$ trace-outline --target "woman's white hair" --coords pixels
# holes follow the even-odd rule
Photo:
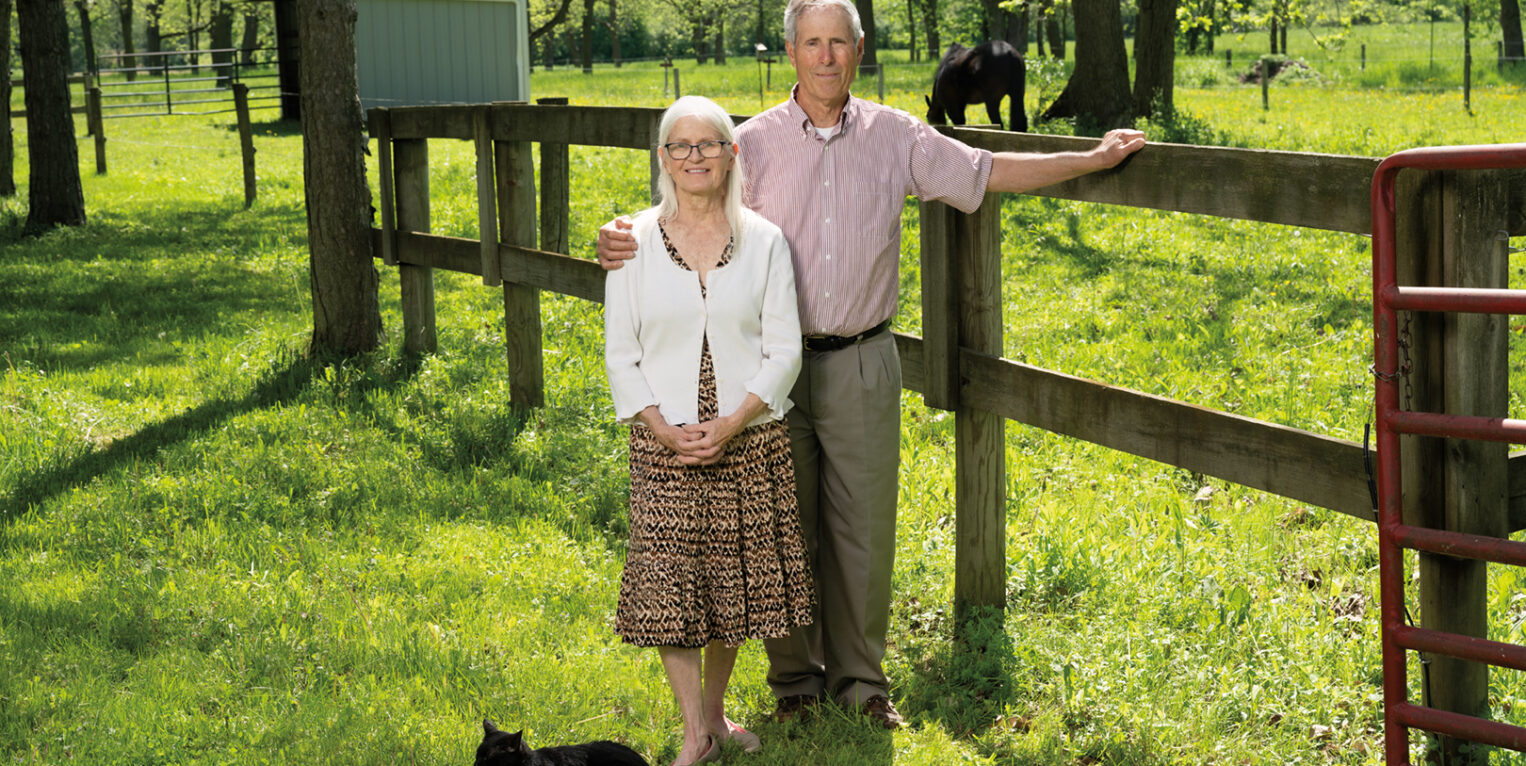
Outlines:
[[[667,142],[677,121],[684,117],[695,117],[718,132],[729,145],[728,150],[733,149],[735,139],[731,117],[723,108],[708,98],[693,95],[680,97],[664,112],[659,125],[656,149],[660,156],[666,156],[663,147]],[[740,244],[742,232],[742,193],[744,178],[741,157],[733,152],[734,161],[728,175],[725,195],[724,208],[734,242]],[[670,174],[665,170],[659,174],[658,185],[660,200],[656,208],[659,220],[668,221],[676,214],[678,204],[674,182]]]
[[[860,15],[854,3],[849,0],[789,0],[784,15],[785,40],[791,44],[795,44],[798,18],[806,12],[837,7],[846,14],[853,32],[855,45],[862,40],[864,36]]]

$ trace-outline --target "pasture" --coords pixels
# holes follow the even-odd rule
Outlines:
[[[664,765],[675,754],[677,716],[655,653],[622,646],[609,631],[624,545],[625,432],[614,425],[602,369],[600,308],[565,297],[543,297],[548,407],[522,416],[508,406],[499,293],[461,275],[436,275],[440,353],[416,362],[402,358],[396,276],[383,270],[384,350],[351,362],[301,358],[310,323],[299,137],[289,124],[258,123],[260,201],[244,211],[236,132],[228,119],[152,118],[108,122],[112,173],[97,178],[81,141],[89,226],[19,240],[23,200],[0,202],[0,728],[0,756],[13,763],[469,763],[484,715],[542,745],[614,737]],[[761,646],[744,648],[732,688],[733,710],[765,740],[762,754],[727,753],[727,762],[758,764],[1379,764],[1376,533],[1367,523],[1020,426],[1008,425],[1008,610],[963,651],[951,644],[953,419],[903,397],[901,510],[888,670],[909,729],[875,733],[834,711],[812,725],[772,725]],[[1007,357],[1358,441],[1370,413],[1370,252],[1364,237],[1012,196],[1002,204]],[[1454,89],[1355,87],[1352,83],[1275,85],[1270,112],[1262,112],[1259,89],[1189,76],[1213,61],[1180,61],[1177,122],[1145,129],[1248,147],[1377,156],[1418,145],[1518,141],[1526,110],[1517,84],[1475,88],[1471,117]],[[599,224],[644,204],[647,161],[638,151],[573,149],[572,245],[587,257]],[[636,64],[621,71],[535,73],[534,96],[565,95],[580,104],[662,105],[661,70]],[[433,142],[432,216],[436,233],[476,236],[471,145]],[[738,59],[727,67],[685,68],[684,92],[712,95],[737,114],[757,110],[756,64]],[[1492,638],[1522,642],[1526,605],[1515,573],[1499,570],[1490,579]],[[919,333],[915,204],[906,207],[900,331]],[[1506,670],[1493,674],[1495,717],[1526,723],[1526,684]],[[887,80],[887,101],[918,114],[930,65]],[[781,99],[793,73],[776,64],[767,104]],[[1511,411],[1519,418],[1523,386],[1515,376]]]

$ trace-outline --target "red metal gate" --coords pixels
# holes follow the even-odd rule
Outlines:
[[[1416,728],[1526,753],[1526,728],[1410,703],[1406,675],[1406,650],[1425,652],[1526,671],[1526,647],[1404,625],[1404,549],[1526,567],[1526,542],[1409,526],[1401,522],[1400,434],[1526,443],[1526,420],[1405,411],[1399,407],[1399,341],[1396,312],[1411,311],[1526,314],[1526,290],[1398,286],[1396,276],[1394,183],[1400,169],[1463,170],[1526,168],[1526,144],[1415,149],[1392,155],[1379,164],[1372,186],[1376,441],[1386,764],[1408,764],[1408,728]]]

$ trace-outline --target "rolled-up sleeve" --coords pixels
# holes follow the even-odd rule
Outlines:
[[[916,121],[910,121],[912,135],[910,141],[910,170],[913,192],[919,199],[941,201],[967,213],[972,212],[979,207],[985,195],[992,167],[992,152],[975,148],[940,133],[929,125]]]
[[[623,268],[609,271],[606,276],[605,303],[605,364],[617,420],[622,423],[637,423],[636,416],[647,407],[659,404],[641,369],[642,350],[639,338],[639,306],[635,292],[637,277],[635,264],[628,264]]]
[[[745,390],[758,396],[768,408],[773,419],[783,418],[791,405],[788,395],[801,369],[802,343],[791,255],[785,238],[776,230],[770,233],[771,243],[768,249],[769,266],[762,304],[761,331],[762,363],[757,373],[746,383]]]

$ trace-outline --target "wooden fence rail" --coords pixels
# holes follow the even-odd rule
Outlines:
[[[1373,519],[1361,444],[1067,375],[999,358],[999,345],[989,353],[958,347],[956,364],[940,358],[932,367],[943,371],[942,391],[962,380],[961,397],[976,408],[1020,422],[1368,520]],[[1354,233],[1370,233],[1369,185],[1378,160],[1369,158],[1156,143],[1119,169],[1036,190],[1033,195],[1165,210]],[[571,144],[646,149],[653,144],[660,109],[499,104],[491,107],[411,107],[372,110],[372,132],[389,143],[441,138],[471,140],[490,129],[493,144],[530,141],[561,148]],[[602,303],[604,272],[594,262],[502,241],[497,246],[496,276],[505,282]],[[382,230],[376,230],[376,250],[405,265],[484,275],[483,246],[481,242],[403,229],[388,237],[393,185],[382,184]],[[995,151],[1070,151],[1091,145],[1091,139],[1030,135],[978,129],[948,129],[966,143]],[[927,272],[936,273],[948,257],[935,251],[949,235],[924,236],[924,330],[928,336],[949,335],[951,311],[935,307]],[[898,333],[906,387],[925,395],[940,388],[930,381],[923,339]],[[562,196],[540,210],[539,229],[555,231],[560,250],[566,247],[566,164],[550,180],[543,175],[543,189]],[[1512,456],[1509,528],[1526,529],[1526,455]],[[1526,174],[1510,178],[1511,199],[1526,200]],[[1508,223],[1511,236],[1526,234],[1526,216],[1518,211]],[[428,169],[418,165],[397,171],[397,187]],[[929,399],[931,405],[953,410],[948,393]],[[923,232],[939,231],[924,208]]]
[[[1067,375],[1002,358],[999,204],[989,203],[967,216],[935,202],[921,205],[923,338],[896,332],[905,388],[921,393],[928,406],[955,412],[956,500],[955,612],[974,605],[1001,606],[1006,599],[1004,421],[1012,420],[1371,521],[1374,517],[1362,444]],[[541,289],[602,303],[605,274],[596,263],[555,252],[567,249],[567,147],[574,144],[649,150],[655,143],[658,109],[498,104],[372,110],[369,121],[382,167],[382,228],[372,231],[378,256],[399,266],[403,293],[405,348],[414,353],[434,351],[433,268],[479,275],[489,284],[503,284],[511,396],[518,406],[541,406],[539,294]],[[1361,234],[1371,232],[1370,184],[1378,159],[1228,148],[1153,144],[1118,168],[1034,191],[1034,195]],[[1449,278],[1430,263],[1444,249],[1450,262],[1479,250],[1499,247],[1499,235],[1526,235],[1526,173],[1506,174],[1478,187],[1488,199],[1462,199],[1450,175],[1415,172],[1400,178],[1401,207],[1411,226],[1399,256],[1411,263],[1411,284],[1434,284]],[[478,150],[480,218],[487,242],[428,234],[428,139],[475,140]],[[964,142],[994,151],[1061,151],[1089,147],[1094,140],[949,127]],[[1526,529],[1526,452],[1478,470],[1505,476],[1503,496],[1493,512],[1507,530]],[[1459,587],[1442,563],[1421,558],[1421,602],[1430,603]],[[1430,365],[1416,390],[1463,390],[1470,372]],[[1448,671],[1445,679],[1432,674],[1433,687],[1466,686],[1470,696],[1488,681],[1473,672]],[[1442,618],[1450,623],[1475,622],[1487,607],[1475,594]],[[1437,335],[1422,314],[1416,322],[1422,344],[1466,344],[1469,336]],[[530,148],[542,146],[542,184],[538,218]],[[1415,500],[1429,509],[1453,502],[1433,492]],[[1489,221],[1455,214],[1459,206],[1491,211]],[[1463,487],[1470,480],[1448,473],[1448,481]]]

